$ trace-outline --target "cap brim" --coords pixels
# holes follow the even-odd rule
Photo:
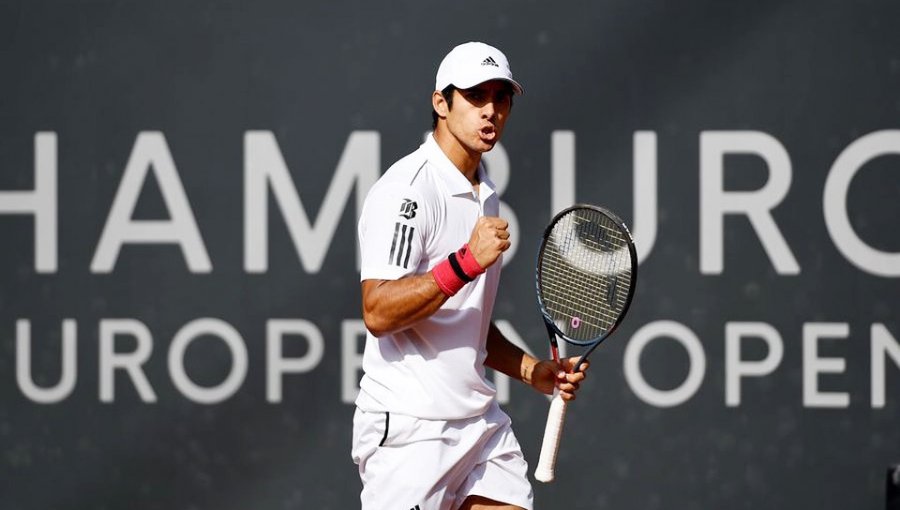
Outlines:
[[[508,82],[513,86],[514,92],[518,95],[523,95],[525,91],[524,90],[524,89],[519,83],[514,80],[510,79],[508,79],[504,80]]]
[[[489,81],[496,80],[504,81],[511,84],[516,95],[521,95],[525,92],[523,87],[516,81],[510,78],[499,76],[488,76],[486,77],[479,77],[468,82],[461,82],[453,83],[451,84],[460,89],[468,89]]]

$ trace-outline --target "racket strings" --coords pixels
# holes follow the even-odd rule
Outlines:
[[[618,225],[601,213],[591,210],[578,210],[561,218],[552,228],[544,247],[540,266],[539,287],[544,305],[554,321],[573,339],[591,339],[605,335],[616,324],[622,311],[626,305],[632,279],[631,274],[632,263],[628,245],[627,234],[621,231]]]
[[[571,335],[579,337],[592,338],[612,327],[618,318],[619,312],[624,306],[625,299],[620,296],[620,292],[613,290],[613,303],[605,302],[601,296],[610,292],[609,287],[602,279],[589,277],[579,278],[575,277],[571,274],[562,275],[560,283],[555,283],[551,280],[547,286],[547,308],[558,316],[554,319],[563,318],[568,319],[571,327],[565,329],[578,329],[578,326],[590,326],[598,332],[583,328],[578,335]],[[572,292],[583,293],[578,297],[570,297]]]
[[[603,283],[591,282],[591,278],[581,279],[574,279],[571,274],[560,276],[568,280],[557,283],[552,279],[545,284],[546,308],[557,315],[554,319],[565,318],[573,326],[572,319],[577,319],[580,324],[593,327],[596,331],[582,330],[581,335],[571,335],[588,338],[593,338],[606,331],[614,325],[619,315],[618,311],[624,307],[625,298],[616,292],[615,301],[612,306],[586,296],[598,296],[606,293]],[[585,293],[578,297],[564,297],[573,292]]]
[[[589,293],[596,294],[606,294],[603,283],[591,282],[589,277],[585,279],[577,279],[561,283],[549,281],[546,286],[548,293],[557,296],[564,296],[570,292],[586,293],[577,297],[565,297],[551,298],[547,304],[549,309],[563,314],[568,318],[580,317],[581,322],[603,329],[611,327],[618,317],[617,310],[621,310],[625,303],[625,297],[616,292],[614,306],[606,306],[585,296]],[[560,279],[572,277],[570,275],[562,275],[556,272]],[[588,319],[595,319],[597,323],[593,323]],[[596,317],[592,316],[591,311],[595,311]]]

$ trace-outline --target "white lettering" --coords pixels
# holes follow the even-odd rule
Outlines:
[[[758,322],[728,322],[726,326],[725,367],[726,385],[726,406],[731,407],[739,406],[741,402],[741,379],[748,376],[759,377],[769,374],[775,370],[782,360],[784,349],[783,342],[778,332],[769,324]],[[768,353],[763,359],[756,361],[745,361],[741,359],[741,346],[744,338],[758,338],[764,340],[767,345]]]
[[[818,343],[820,338],[846,338],[849,334],[849,325],[845,323],[805,323],[803,329],[803,401],[805,407],[818,407],[845,408],[849,406],[850,398],[847,392],[824,392],[818,390],[818,374],[823,373],[844,373],[846,368],[846,360],[842,358],[826,358],[818,356]]]
[[[367,192],[380,175],[380,136],[376,131],[354,131],[349,137],[315,223],[310,222],[273,133],[268,131],[250,131],[245,134],[244,194],[244,244],[245,270],[250,273],[265,273],[268,268],[268,204],[267,189],[271,189],[285,222],[304,270],[309,273],[319,273],[355,180],[356,184],[356,218],[358,219]]]
[[[113,270],[123,244],[178,244],[192,273],[208,273],[213,269],[182,184],[163,133],[157,132],[142,132],[138,135],[91,264],[91,271],[95,273],[108,273]],[[148,173],[152,167],[171,220],[133,220],[132,216]]]
[[[655,321],[645,325],[633,335],[626,348],[624,356],[624,372],[629,385],[638,397],[646,403],[659,407],[672,407],[682,404],[692,397],[700,387],[705,374],[706,360],[702,345],[692,330],[675,321]],[[671,390],[660,390],[649,385],[644,378],[640,368],[640,358],[644,348],[657,337],[673,338],[685,348],[689,356],[689,368],[687,377],[681,385]]]
[[[267,322],[267,401],[271,403],[282,402],[282,374],[287,373],[304,373],[313,370],[322,360],[324,353],[324,341],[320,330],[310,321],[299,319],[272,319]],[[296,358],[286,359],[282,357],[283,349],[283,343],[285,335],[297,335],[305,338],[309,349],[304,356]]]
[[[633,148],[634,170],[633,184],[634,208],[634,226],[632,230],[639,263],[643,262],[648,257],[652,250],[656,240],[658,211],[657,207],[657,140],[655,131],[636,131],[633,136]]]
[[[655,243],[657,227],[657,152],[656,133],[652,131],[636,131],[633,136],[633,157],[634,167],[633,186],[634,208],[634,224],[631,230],[634,237],[639,262],[643,262],[650,253]],[[551,213],[555,214],[576,203],[576,177],[575,136],[573,131],[558,130],[551,133]]]
[[[701,149],[700,168],[701,203],[700,226],[701,250],[700,265],[702,274],[721,274],[723,270],[723,219],[726,214],[744,214],[749,219],[778,274],[799,274],[800,267],[773,219],[770,212],[786,195],[791,183],[791,163],[787,152],[779,141],[766,133],[749,131],[707,131],[701,133],[700,140]],[[725,191],[723,185],[724,166],[723,162],[725,154],[751,154],[760,156],[767,163],[769,171],[768,179],[763,188],[750,192]]]
[[[40,387],[36,385],[32,377],[31,368],[31,336],[30,321],[26,319],[18,319],[16,325],[16,378],[19,388],[26,397],[35,402],[43,404],[50,404],[60,402],[69,396],[73,390],[77,379],[77,362],[76,358],[77,336],[77,322],[73,319],[64,319],[62,326],[62,349],[61,374],[59,382],[53,387]]]
[[[248,361],[246,347],[243,340],[238,331],[229,324],[221,320],[212,318],[202,318],[191,321],[179,330],[174,337],[170,346],[168,356],[168,368],[174,384],[185,396],[195,402],[206,404],[214,404],[225,400],[234,394],[244,381],[247,371]],[[217,386],[211,387],[202,387],[197,385],[187,376],[184,365],[184,353],[191,342],[198,337],[204,335],[211,335],[216,336],[223,340],[231,353],[232,362],[231,369],[224,381]]]
[[[156,402],[157,398],[141,367],[149,358],[153,349],[152,335],[146,325],[136,319],[103,319],[100,323],[100,350],[99,354],[100,398],[101,402],[113,402],[115,392],[114,375],[115,369],[123,369],[127,373],[138,392],[143,402]],[[125,353],[116,353],[115,348],[115,342],[116,336],[127,335],[134,337],[137,342],[137,347],[133,352]]]
[[[888,154],[900,154],[900,130],[885,130],[872,133],[862,137],[850,144],[836,159],[827,177],[823,195],[824,218],[830,237],[844,257],[860,269],[874,275],[885,277],[900,277],[900,252],[896,253],[883,252],[864,243],[856,234],[852,227],[846,207],[847,193],[851,182],[859,169],[869,161],[877,157]]]
[[[34,254],[35,268],[38,273],[55,273],[57,269],[57,138],[56,132],[37,132],[34,138],[35,185],[33,191],[0,191],[0,214],[34,214]]]
[[[873,408],[884,408],[886,399],[886,358],[885,354],[889,355],[896,366],[900,369],[900,345],[883,324],[872,324],[871,329],[871,404]]]
[[[575,135],[573,131],[563,130],[558,130],[551,133],[551,214],[555,215],[576,202]]]

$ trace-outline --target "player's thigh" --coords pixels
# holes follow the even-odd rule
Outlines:
[[[522,507],[499,502],[481,496],[471,495],[465,499],[459,510],[523,510]]]

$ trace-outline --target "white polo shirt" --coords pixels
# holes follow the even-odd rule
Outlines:
[[[356,404],[365,411],[397,413],[427,419],[449,420],[477,416],[487,410],[495,394],[495,388],[485,377],[486,338],[496,294],[502,260],[498,260],[484,273],[468,284],[431,316],[403,330],[380,337],[368,333],[363,358],[363,375]],[[482,166],[477,169],[480,183],[477,197],[469,182],[441,150],[430,134],[419,149],[392,165],[370,190],[363,207],[358,227],[361,256],[361,279],[395,280],[405,276],[426,273],[467,242],[479,216],[499,216],[499,199]]]

